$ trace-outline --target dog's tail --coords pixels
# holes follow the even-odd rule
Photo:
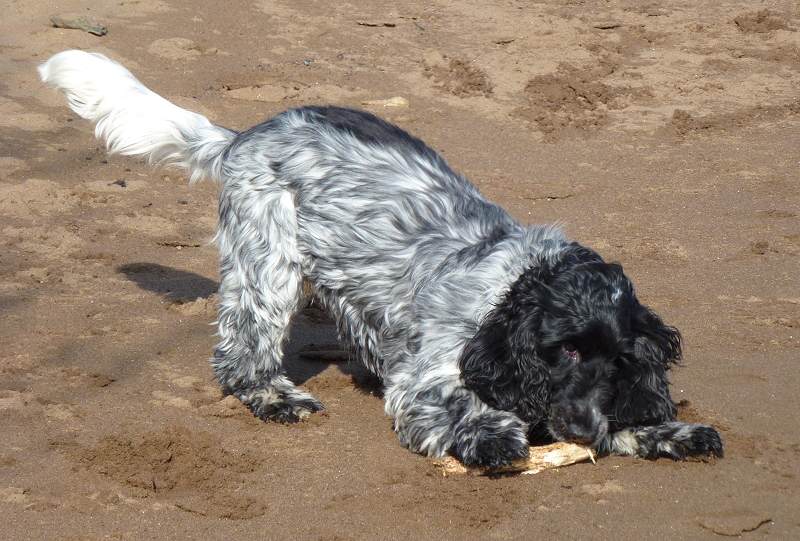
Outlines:
[[[68,49],[53,56],[37,68],[42,81],[60,90],[66,95],[70,108],[82,117],[96,123],[95,136],[105,141],[108,151],[125,155],[143,155],[152,163],[174,165],[186,168],[192,181],[205,177],[218,178],[222,153],[236,135],[233,131],[214,125],[203,116],[178,107],[148,89],[121,65],[100,54]]]

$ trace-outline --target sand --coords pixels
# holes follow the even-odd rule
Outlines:
[[[800,422],[796,413],[800,346],[800,177],[800,13],[796,2],[602,2],[367,2],[253,1],[159,0],[66,2],[4,2],[0,31],[0,491],[0,539],[316,539],[709,538],[723,536],[798,538]],[[137,160],[106,156],[87,125],[65,108],[61,96],[39,85],[34,67],[54,52],[73,47],[101,51],[121,61],[157,92],[234,129],[243,129],[290,106],[319,102],[368,107],[425,139],[483,191],[525,223],[560,221],[571,236],[624,264],[643,298],[685,333],[686,359],[672,376],[682,418],[718,425],[726,443],[726,458],[712,461],[650,461],[613,457],[522,477],[442,477],[429,460],[401,448],[383,411],[380,389],[363,372],[340,361],[331,322],[313,308],[298,316],[288,354],[291,376],[325,402],[328,411],[294,427],[260,423],[235,401],[221,397],[209,368],[218,275],[215,248],[209,244],[216,224],[214,185],[189,186],[177,171],[153,171]],[[91,17],[109,28],[105,37],[50,26],[51,15]]]

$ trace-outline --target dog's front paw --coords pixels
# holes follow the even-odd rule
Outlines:
[[[270,387],[266,387],[244,393],[234,393],[245,404],[256,417],[265,421],[272,421],[286,424],[299,422],[314,413],[325,410],[323,404],[307,393],[295,389],[292,393]]]
[[[529,455],[529,444],[526,436],[527,426],[514,415],[506,412],[491,412],[479,416],[466,422],[457,429],[456,440],[453,452],[466,466],[479,466],[493,468],[511,464],[514,460],[525,458]]]
[[[692,456],[711,456],[722,457],[724,452],[722,439],[716,429],[708,425],[673,422],[662,425],[641,429],[635,433],[639,444],[639,455],[648,458],[655,458],[661,456],[680,460]]]
[[[689,456],[707,455],[719,457],[723,457],[724,453],[723,444],[722,440],[717,430],[710,426],[697,424],[693,425],[687,425],[683,430],[679,430],[674,442],[674,446],[678,448],[678,453],[682,459]]]

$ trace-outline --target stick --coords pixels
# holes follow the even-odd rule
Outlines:
[[[107,27],[104,25],[92,19],[82,16],[74,18],[67,18],[55,15],[50,18],[51,25],[56,28],[73,29],[83,30],[97,36],[104,36],[107,32]]]
[[[594,452],[589,448],[570,443],[558,442],[549,445],[530,447],[530,454],[528,458],[515,461],[510,465],[496,468],[476,467],[467,467],[453,457],[446,457],[433,463],[442,471],[444,476],[457,474],[488,475],[502,473],[536,474],[547,469],[556,468],[590,460],[594,463],[595,459]]]

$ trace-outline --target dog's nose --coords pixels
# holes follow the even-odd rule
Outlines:
[[[600,442],[605,436],[608,429],[600,425],[593,427],[587,427],[579,425],[575,423],[571,423],[568,427],[568,437],[567,441],[584,445],[591,446]]]
[[[551,415],[551,422],[553,426],[560,426],[561,430],[557,430],[555,435],[560,439],[586,445],[597,445],[606,435],[608,431],[608,422],[606,418],[598,408],[590,405],[580,404],[570,404],[565,406],[554,409]]]
[[[576,415],[568,425],[568,431],[577,443],[592,445],[598,443],[607,435],[608,423],[604,415],[596,407],[588,407],[582,414]]]

